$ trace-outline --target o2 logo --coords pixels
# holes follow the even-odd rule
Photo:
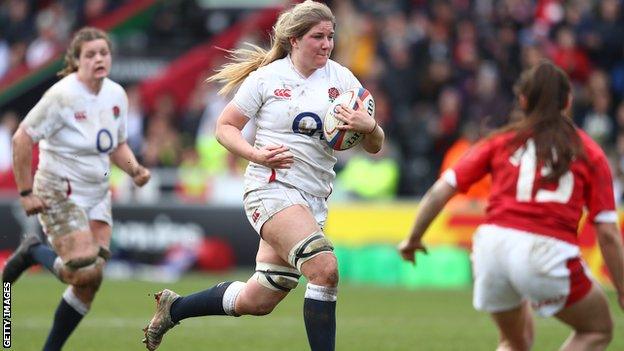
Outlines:
[[[369,99],[367,105],[367,113],[371,116],[373,115],[374,109],[374,103],[373,99]]]
[[[313,137],[315,134],[319,134],[320,139],[324,139],[322,131],[323,125],[321,118],[317,114],[310,112],[304,112],[297,115],[293,120],[292,129],[294,133],[307,135]]]
[[[113,139],[112,135],[110,131],[106,129],[102,129],[100,130],[99,130],[96,136],[96,146],[97,150],[101,153],[106,153],[112,149],[113,147]]]

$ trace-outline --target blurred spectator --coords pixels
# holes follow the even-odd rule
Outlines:
[[[36,18],[36,26],[38,35],[35,40],[30,43],[26,51],[26,63],[29,68],[37,67],[45,63],[55,56],[61,47],[59,40],[57,37],[56,24],[59,19],[55,18],[55,14],[51,8],[43,11],[39,12]]]
[[[553,62],[560,67],[567,73],[573,84],[582,84],[587,81],[591,69],[589,60],[586,54],[581,48],[577,46],[575,35],[571,28],[563,25],[557,32],[556,38],[556,44],[552,56]]]
[[[34,19],[31,15],[32,5],[32,1],[24,0],[10,0],[3,2],[0,9],[1,13],[0,28],[4,36],[11,45],[17,42],[28,42],[34,37],[35,33]]]
[[[127,127],[127,135],[128,133],[127,141],[129,146],[138,157],[140,156],[143,142],[145,113],[143,112],[143,108],[140,91],[137,84],[127,88],[128,102]]]
[[[12,135],[17,129],[19,123],[19,119],[16,113],[12,111],[8,111],[3,113],[0,119],[0,173],[2,173],[10,171],[12,167]]]
[[[181,148],[179,134],[175,126],[175,119],[176,113],[174,100],[171,95],[166,94],[158,97],[155,109],[148,122],[142,153],[143,162],[148,167],[174,167],[178,165]]]
[[[3,39],[0,34],[0,80],[1,80],[3,76],[7,73],[10,67],[11,57],[11,50],[9,45],[7,41]]]

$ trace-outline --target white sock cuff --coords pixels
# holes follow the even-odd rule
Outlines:
[[[62,296],[65,301],[79,313],[84,316],[88,313],[89,309],[90,308],[75,295],[71,286],[69,286],[65,291]]]
[[[234,281],[227,287],[224,293],[223,298],[223,308],[226,314],[232,316],[239,316],[235,311],[236,300],[239,294],[244,287],[245,283],[238,281]]]
[[[60,256],[57,256],[53,264],[53,270],[57,277],[60,277],[60,273],[63,268],[64,264]]]
[[[335,302],[337,299],[338,287],[328,287],[317,285],[310,283],[308,283],[306,288],[305,297],[311,299],[321,301],[326,301]]]

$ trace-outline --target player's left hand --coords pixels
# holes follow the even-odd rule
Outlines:
[[[140,165],[138,165],[136,169],[134,171],[132,175],[132,177],[134,184],[140,187],[144,185],[150,180],[151,176],[151,175],[150,171],[146,168]]]
[[[369,134],[375,130],[377,124],[373,118],[362,108],[355,110],[344,105],[342,103],[336,107],[336,118],[345,123],[346,124],[335,127],[340,130],[350,130],[361,133]],[[357,102],[358,106],[363,106],[363,101],[358,97]]]
[[[427,250],[420,240],[414,242],[408,238],[404,240],[398,244],[397,248],[403,260],[410,262],[415,265],[416,264],[415,259],[415,255],[416,251],[421,251],[427,254]]]

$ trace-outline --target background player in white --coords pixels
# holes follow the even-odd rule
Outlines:
[[[168,289],[157,294],[157,311],[145,331],[147,348],[152,350],[158,347],[165,332],[184,318],[207,315],[266,315],[297,285],[301,273],[308,279],[304,305],[304,320],[311,349],[327,351],[335,349],[335,309],[338,279],[337,263],[331,243],[325,238],[322,229],[327,213],[326,201],[335,175],[333,168],[336,161],[332,150],[322,138],[322,118],[336,93],[361,85],[348,69],[329,59],[333,46],[335,19],[327,5],[311,1],[305,1],[282,13],[275,24],[271,49],[267,52],[254,46],[252,50],[235,51],[236,62],[224,66],[211,80],[226,83],[221,93],[226,93],[241,85],[233,100],[226,106],[217,123],[216,137],[230,151],[250,161],[246,172],[244,206],[249,220],[261,237],[256,260],[256,273],[246,282],[225,282],[207,290],[183,298]],[[383,131],[366,112],[343,108],[339,117],[347,123],[341,128],[366,133],[362,143],[365,150],[373,154],[380,150],[384,137]],[[252,117],[257,125],[255,146],[250,145],[241,135],[241,130]]]
[[[9,260],[3,272],[3,281],[14,282],[25,269],[36,263],[42,264],[68,285],[55,314],[52,327],[43,350],[59,350],[88,310],[101,283],[104,263],[109,254],[112,221],[111,198],[108,181],[111,161],[133,177],[134,184],[142,186],[150,179],[150,172],[139,164],[126,142],[127,95],[121,86],[107,78],[111,65],[111,47],[109,38],[103,31],[93,28],[82,28],[74,36],[65,56],[66,67],[58,74],[64,77],[48,90],[28,114],[13,137],[14,170],[22,206],[28,215],[37,214],[54,252],[33,234],[25,238],[16,252]],[[31,156],[33,144],[40,142],[40,162],[33,181],[31,174]]]
[[[413,262],[415,250],[426,251],[421,240],[427,228],[446,203],[457,191],[465,192],[487,173],[492,174],[492,184],[485,224],[479,227],[473,239],[474,305],[476,309],[490,312],[500,331],[499,350],[528,350],[533,342],[532,308],[542,316],[554,316],[574,330],[563,346],[562,350],[603,350],[612,339],[613,325],[606,298],[599,285],[590,278],[581,260],[577,240],[577,228],[585,206],[588,212],[587,221],[595,226],[600,247],[616,289],[620,306],[624,310],[624,254],[621,235],[618,229],[611,175],[606,157],[600,147],[583,132],[575,127],[569,114],[572,98],[569,81],[565,73],[547,60],[523,74],[516,87],[519,104],[525,115],[523,119],[513,122],[476,145],[450,170],[439,179],[423,198],[410,236],[398,245],[399,251],[405,260]]]

